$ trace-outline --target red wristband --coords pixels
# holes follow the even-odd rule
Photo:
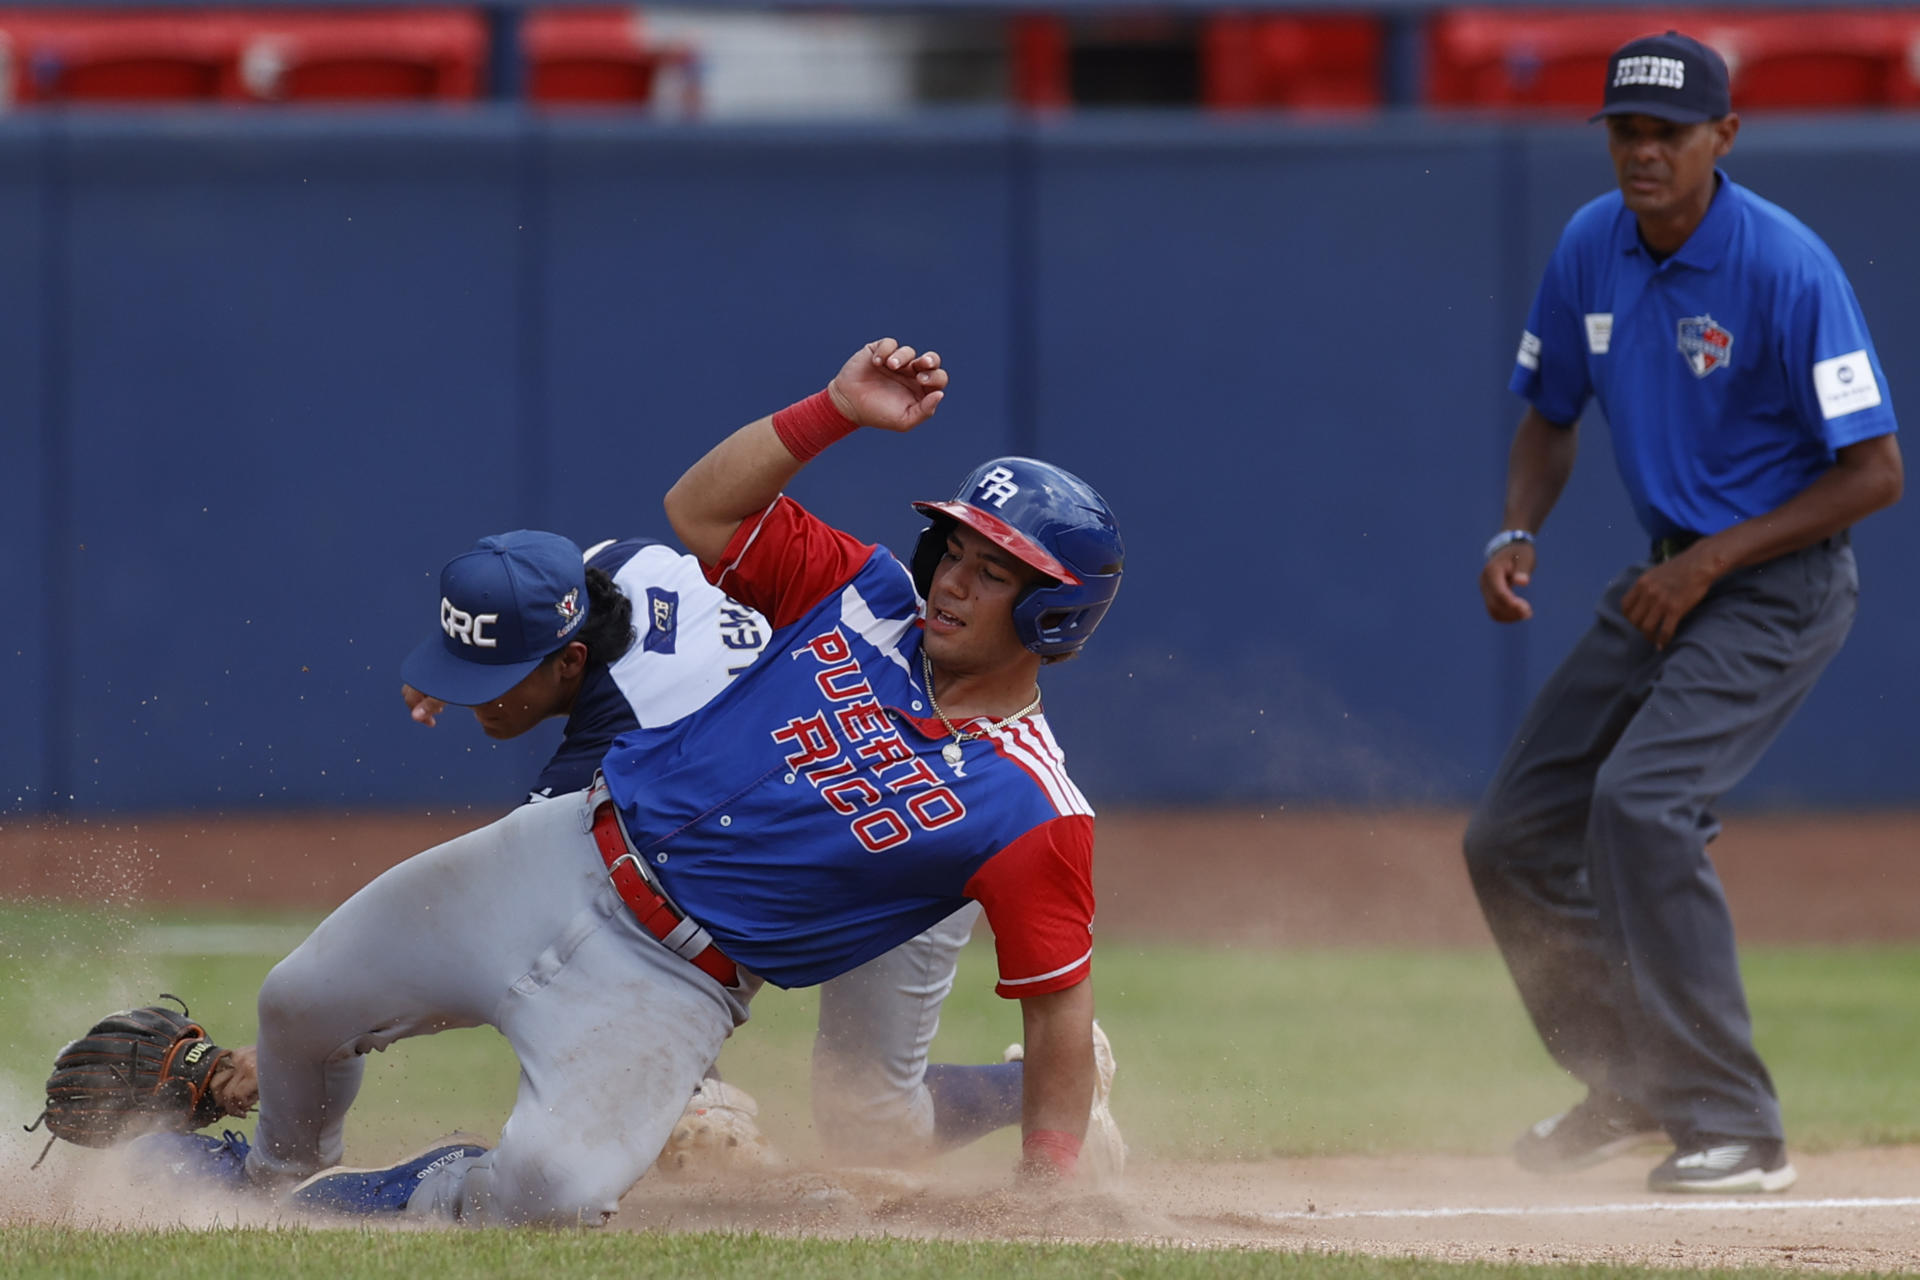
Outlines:
[[[797,460],[805,462],[813,458],[828,446],[858,429],[859,424],[846,418],[835,406],[828,391],[825,389],[772,415],[772,424],[781,441]]]
[[[1066,1179],[1074,1173],[1082,1143],[1081,1139],[1063,1131],[1035,1130],[1024,1135],[1022,1145],[1022,1160],[1021,1171],[1026,1174]]]

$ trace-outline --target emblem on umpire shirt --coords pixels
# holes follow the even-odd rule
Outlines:
[[[1723,326],[1714,321],[1710,315],[1682,318],[1677,327],[1678,349],[1697,378],[1702,378],[1729,363],[1734,336]]]

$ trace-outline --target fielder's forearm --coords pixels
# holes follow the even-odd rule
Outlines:
[[[1520,421],[1510,449],[1506,495],[1502,529],[1521,529],[1537,533],[1557,502],[1571,474],[1577,453],[1577,425],[1558,425],[1545,418],[1530,406]]]
[[[740,523],[764,510],[783,490],[803,465],[777,436],[769,415],[738,429],[690,467],[668,492],[663,502],[669,521],[686,549],[707,565],[717,563]]]

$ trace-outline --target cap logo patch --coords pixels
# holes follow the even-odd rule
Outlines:
[[[1703,378],[1728,364],[1734,337],[1727,329],[1713,320],[1710,315],[1682,318],[1678,323],[1678,349],[1697,378]]]
[[[1006,500],[1018,494],[1021,488],[1013,482],[1013,472],[1006,467],[996,466],[985,475],[976,489],[977,498],[998,508],[1003,507]]]
[[[498,613],[472,614],[459,608],[444,596],[441,603],[441,626],[446,635],[468,646],[491,649],[497,647],[497,638],[486,634],[486,628],[498,622]]]
[[[579,588],[573,588],[554,606],[563,624],[556,632],[557,637],[564,637],[577,627],[583,619],[584,613],[578,600]]]
[[[1685,63],[1680,59],[1658,56],[1645,55],[1620,58],[1616,64],[1612,86],[1616,88],[1627,86],[1647,85],[1676,90],[1683,89],[1685,84]]]

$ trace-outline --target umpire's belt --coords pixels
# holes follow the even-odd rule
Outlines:
[[[1653,564],[1662,564],[1675,558],[1701,539],[1702,535],[1687,530],[1654,540],[1650,549],[1650,558]]]
[[[1701,539],[1703,535],[1686,531],[1653,540],[1650,551],[1650,558],[1653,564],[1662,564],[1676,557]],[[1850,529],[1844,529],[1813,545],[1834,550],[1850,545]]]
[[[588,799],[593,808],[592,834],[608,870],[609,881],[642,926],[668,948],[730,989],[739,983],[737,965],[714,944],[706,929],[684,915],[667,900],[629,845],[604,782],[597,777]]]

